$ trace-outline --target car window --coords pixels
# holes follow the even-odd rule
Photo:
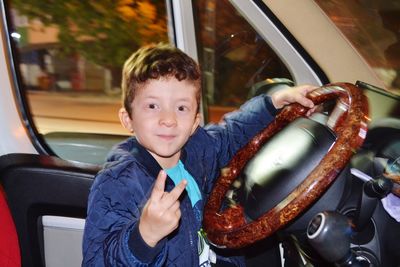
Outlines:
[[[18,88],[23,94],[32,117],[32,128],[36,130],[55,154],[64,158],[93,163],[104,161],[104,154],[111,144],[126,137],[127,132],[120,125],[117,113],[120,107],[120,86],[122,65],[126,58],[140,46],[153,42],[168,42],[166,9],[165,1],[153,1],[149,0],[137,1],[130,0],[108,1],[55,1],[11,0],[8,5],[9,21],[13,31],[11,35],[15,49],[14,63],[20,78]],[[90,138],[98,139],[89,143]]]
[[[400,95],[400,2],[397,0],[386,0],[352,1],[321,0],[316,0],[316,3],[322,8],[337,27],[347,38],[373,69],[377,76],[383,83],[389,92]]]
[[[224,113],[236,108],[248,99],[261,91],[267,79],[278,78],[282,81],[294,80],[283,62],[272,49],[228,0],[197,0],[192,1],[194,12],[198,49],[199,61],[202,67],[203,77],[204,102],[208,107],[208,121],[215,122],[219,120]]]

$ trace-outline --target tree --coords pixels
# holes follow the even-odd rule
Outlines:
[[[119,86],[123,62],[127,59],[132,52],[142,45],[153,42],[167,41],[166,11],[164,1],[150,0],[65,0],[61,1],[53,0],[13,0],[12,5],[21,15],[25,15],[30,19],[38,19],[46,26],[56,26],[59,30],[58,40],[62,43],[63,52],[69,55],[78,54],[96,64],[107,68],[111,71],[113,79],[113,86]]]

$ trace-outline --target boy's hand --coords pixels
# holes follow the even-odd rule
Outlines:
[[[312,101],[306,97],[307,94],[317,88],[316,86],[310,85],[300,85],[302,86],[291,87],[286,89],[280,90],[272,94],[271,98],[272,102],[276,109],[280,109],[286,105],[297,102],[298,103],[302,105],[311,109],[315,107]]]
[[[162,169],[157,178],[149,199],[144,206],[139,223],[139,231],[143,239],[149,246],[153,247],[163,238],[176,229],[179,225],[179,221],[181,217],[179,198],[182,193],[185,189],[187,182],[186,180],[182,180],[171,192],[164,192],[167,174]]]

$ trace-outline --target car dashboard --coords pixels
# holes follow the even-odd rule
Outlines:
[[[329,189],[316,203],[291,225],[280,233],[284,240],[297,244],[296,246],[286,246],[296,248],[296,253],[286,253],[288,265],[311,266],[399,266],[400,260],[398,241],[400,237],[400,200],[398,192],[399,188],[398,180],[400,167],[400,120],[392,118],[380,118],[370,125],[365,141],[346,167]],[[292,255],[298,255],[293,260]]]

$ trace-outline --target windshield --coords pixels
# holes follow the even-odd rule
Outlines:
[[[400,1],[396,0],[367,0],[353,1],[331,0],[316,0],[317,4],[323,9],[333,22],[352,44],[373,69],[378,77],[382,80],[386,90],[394,94],[400,95]]]

